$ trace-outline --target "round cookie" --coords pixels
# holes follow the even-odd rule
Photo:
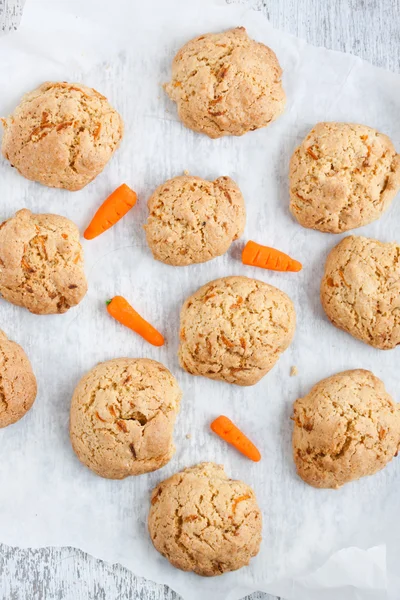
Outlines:
[[[176,102],[179,116],[184,125],[195,131],[206,134],[213,139],[228,135],[240,136],[249,131],[266,126],[283,112],[286,100],[281,81],[282,71],[276,56],[270,48],[249,38],[244,27],[240,27],[219,33],[202,35],[188,42],[179,51],[172,62],[172,81],[165,86],[166,91],[172,100]]]
[[[291,342],[295,331],[296,316],[293,304],[287,295],[278,289],[261,281],[241,276],[231,276],[213,281],[205,285],[186,300],[181,310],[179,359],[181,366],[189,373],[244,386],[254,385],[271,369]]]
[[[330,253],[326,262],[324,275],[321,284],[321,300],[323,308],[333,324],[373,347],[384,350],[391,349],[400,344],[400,246],[395,243],[384,243],[364,237],[350,236],[341,241]]]
[[[181,392],[176,380],[167,368],[154,360],[146,359],[119,358],[98,364],[81,379],[73,394],[70,416],[70,435],[73,448],[81,462],[102,477],[113,479],[122,479],[128,476],[138,475],[159,469],[169,462],[174,453],[173,430],[181,399]]]
[[[62,188],[72,191],[81,189],[94,179],[104,168],[121,141],[123,133],[123,124],[120,115],[111,107],[106,98],[95,90],[80,84],[61,82],[46,82],[23,97],[20,103],[9,117],[2,120],[4,127],[2,146],[2,154],[24,177],[51,187]]]
[[[245,225],[245,207],[243,197],[238,187],[230,177],[221,177],[212,182],[192,176],[185,175],[171,179],[158,187],[148,201],[149,216],[145,228],[147,241],[155,259],[174,266],[181,266],[208,261],[225,253],[229,248],[232,242],[242,235]]]
[[[325,122],[317,124],[294,152],[290,164],[290,211],[303,227],[315,229],[325,232],[338,233],[362,226],[377,220],[388,207],[400,188],[400,156],[387,136],[367,126],[348,123]]]
[[[30,361],[20,345],[8,339],[4,332],[0,330],[0,374],[1,378],[0,395],[0,429],[18,421],[29,411],[35,400],[37,392],[37,385]]]
[[[80,302],[87,291],[87,283],[84,271],[83,253],[79,238],[79,230],[73,222],[62,216],[50,214],[34,214],[24,208],[0,225],[0,294],[7,301],[26,308],[31,312],[37,314],[48,314],[63,313]]]
[[[202,463],[176,474],[159,484],[152,492],[151,505],[148,520],[149,533],[155,548],[174,566],[185,571],[191,571],[203,576],[213,576],[236,570],[249,564],[251,558],[257,555],[260,547],[262,531],[262,516],[253,490],[243,482],[229,479],[225,473],[223,466],[212,463]]]
[[[318,488],[338,488],[346,483],[377,472],[396,456],[400,442],[400,416],[398,408],[386,391],[382,381],[366,370],[351,370],[334,375],[317,383],[305,397],[297,400],[294,404],[293,456],[299,476],[308,484]]]

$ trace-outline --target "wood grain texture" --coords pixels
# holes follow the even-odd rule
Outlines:
[[[118,565],[110,565],[71,548],[47,548],[35,550],[26,550],[0,545],[0,600],[128,600],[140,598],[144,600],[177,600],[177,595],[167,588],[134,576],[131,572]],[[313,44],[358,55],[376,65],[400,73],[400,30],[399,26],[400,0],[338,0],[334,2],[317,2],[310,0],[240,0],[245,4],[264,12],[275,27],[303,38]],[[21,17],[23,0],[0,0],[0,30],[6,32],[17,28]],[[250,600],[273,600],[265,594],[254,594]]]
[[[179,600],[180,597],[166,586],[162,586],[134,575],[128,570],[117,564],[112,565],[96,559],[78,550],[71,548],[63,548],[23,549],[0,545],[0,600],[7,600]],[[246,600],[275,600],[272,596],[257,592]]]
[[[8,32],[9,31],[16,30],[19,24],[22,15],[23,7],[25,0],[0,0],[0,31]]]

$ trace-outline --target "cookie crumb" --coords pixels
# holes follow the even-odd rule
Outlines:
[[[298,371],[297,366],[292,366],[290,370],[290,375],[291,377],[296,376],[298,375]]]
[[[192,438],[192,436],[189,432],[187,435],[186,433],[186,439],[188,439],[188,440]]]

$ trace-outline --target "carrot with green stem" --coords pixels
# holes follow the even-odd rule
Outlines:
[[[287,271],[296,272],[302,270],[302,264],[284,253],[271,247],[264,246],[253,241],[248,241],[243,250],[242,255],[242,263],[246,265],[259,267],[271,270],[289,272]]]
[[[126,299],[120,296],[116,296],[106,302],[108,313],[121,324],[133,330],[151,344],[155,346],[162,346],[164,343],[164,337],[149,323],[139,315],[127,301]]]
[[[84,238],[90,240],[95,238],[103,233],[114,225],[136,204],[137,196],[135,192],[125,184],[122,184],[107,198],[99,208],[84,233]]]
[[[257,462],[261,460],[261,455],[257,448],[245,435],[228,417],[221,415],[212,422],[210,426],[211,430],[228,443],[232,445],[240,452],[253,461]]]

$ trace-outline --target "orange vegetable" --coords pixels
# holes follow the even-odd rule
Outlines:
[[[113,226],[136,204],[137,198],[136,193],[125,184],[122,184],[107,198],[99,208],[84,233],[84,239],[91,240],[98,236]]]
[[[137,333],[147,341],[155,346],[162,346],[164,343],[164,337],[149,323],[140,316],[127,301],[126,299],[120,296],[116,296],[106,303],[108,313],[119,322]]]
[[[212,422],[210,426],[211,430],[228,443],[232,445],[240,452],[255,462],[260,461],[261,455],[256,447],[238,428],[230,419],[225,416],[221,415]]]
[[[279,271],[288,271],[297,272],[302,269],[302,264],[280,251],[273,248],[261,245],[253,241],[248,241],[242,252],[242,263],[251,266],[256,266],[267,269]]]

